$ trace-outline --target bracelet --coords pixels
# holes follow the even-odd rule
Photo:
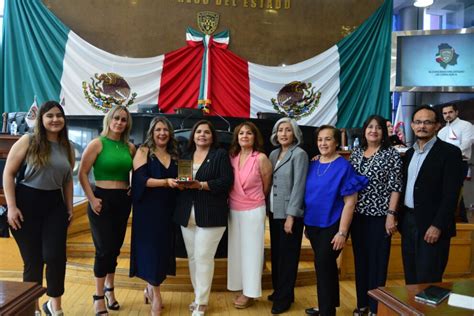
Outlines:
[[[347,238],[347,233],[342,232],[344,231],[339,231],[337,234],[337,235],[342,236],[346,238]]]
[[[393,210],[389,210],[391,209],[387,210],[387,214],[391,215],[395,217],[397,216],[397,212]]]
[[[203,184],[203,182],[199,182],[200,186],[199,190],[202,191],[204,187]]]

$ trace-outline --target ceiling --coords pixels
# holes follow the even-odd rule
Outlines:
[[[452,12],[460,10],[465,9],[474,5],[474,0],[434,0],[434,4],[429,7],[429,10],[442,11],[452,11]],[[396,14],[399,10],[409,6],[413,6],[414,0],[394,0],[394,11]]]

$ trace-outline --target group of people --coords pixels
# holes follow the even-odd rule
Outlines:
[[[193,315],[204,315],[208,305],[214,271],[214,256],[224,232],[228,228],[228,262],[227,285],[229,290],[238,292],[233,301],[235,308],[242,309],[251,306],[262,294],[261,280],[264,262],[264,242],[265,220],[269,215],[271,248],[271,265],[273,292],[267,297],[272,303],[272,314],[279,314],[289,310],[294,300],[294,293],[303,234],[308,238],[314,251],[314,261],[317,278],[318,307],[305,309],[308,315],[335,315],[339,302],[339,288],[337,258],[351,234],[355,261],[357,304],[354,315],[377,314],[377,303],[368,297],[367,291],[385,285],[390,252],[391,237],[399,228],[402,234],[402,254],[407,284],[441,281],[448,257],[450,239],[455,233],[454,213],[462,181],[462,157],[459,149],[438,139],[439,115],[433,108],[423,106],[415,110],[411,125],[418,140],[402,159],[391,144],[385,119],[374,114],[364,122],[361,145],[352,152],[349,161],[337,153],[341,143],[341,132],[333,126],[323,125],[315,131],[315,143],[320,154],[310,160],[301,146],[303,135],[296,121],[283,117],[274,124],[270,141],[277,148],[267,157],[263,150],[264,141],[257,127],[251,122],[243,122],[235,128],[229,152],[219,147],[216,130],[211,122],[204,120],[197,122],[192,129],[186,152],[179,153],[172,125],[165,117],[159,116],[152,120],[143,144],[137,149],[129,141],[132,119],[127,107],[117,106],[105,114],[102,133],[88,145],[83,154],[79,170],[79,179],[89,202],[88,215],[95,249],[94,273],[96,287],[93,300],[96,315],[107,315],[107,311],[120,309],[114,290],[114,276],[130,213],[133,207],[130,274],[146,281],[145,302],[150,303],[152,315],[159,315],[164,306],[159,287],[167,276],[175,274],[175,223],[179,224],[187,252],[194,299],[188,306]],[[68,139],[64,112],[60,104],[50,101],[40,107],[34,133],[20,138],[10,151],[4,171],[4,188],[8,206],[8,220],[24,261],[24,281],[42,283],[44,263],[46,265],[47,295],[51,298],[42,306],[46,315],[60,315],[65,276],[67,227],[72,218],[72,179],[73,153]],[[192,160],[192,181],[178,180],[178,159]],[[89,174],[93,170],[95,185],[91,185]]]

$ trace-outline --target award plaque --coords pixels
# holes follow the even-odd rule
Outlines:
[[[193,181],[193,161],[191,160],[187,160],[182,159],[178,160],[178,182],[184,183]]]

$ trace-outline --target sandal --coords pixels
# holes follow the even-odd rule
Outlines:
[[[118,310],[120,309],[120,305],[119,304],[116,300],[110,304],[109,303],[109,299],[106,294],[105,297],[107,308],[111,310]],[[109,287],[104,287],[104,294],[108,292],[112,292],[114,291],[114,287],[108,288]]]
[[[205,313],[206,305],[202,305],[196,304],[196,306],[192,313],[192,316],[201,316],[205,315]],[[204,307],[204,309],[202,310],[200,310],[200,307]]]
[[[238,299],[234,301],[234,307],[238,309],[244,309],[249,307],[254,303],[254,299],[249,297],[246,297],[246,299],[243,303],[238,301]]]
[[[198,304],[193,301],[194,302],[190,303],[188,307],[189,311],[193,312],[196,308],[198,305]]]
[[[94,302],[98,300],[104,300],[105,295],[98,296],[100,295],[93,295],[93,300]],[[96,312],[96,316],[98,316],[106,314],[108,315],[108,311],[107,310],[103,310],[103,311]]]
[[[144,290],[144,303],[147,304],[152,304],[153,299],[152,292],[151,294],[147,285]]]

